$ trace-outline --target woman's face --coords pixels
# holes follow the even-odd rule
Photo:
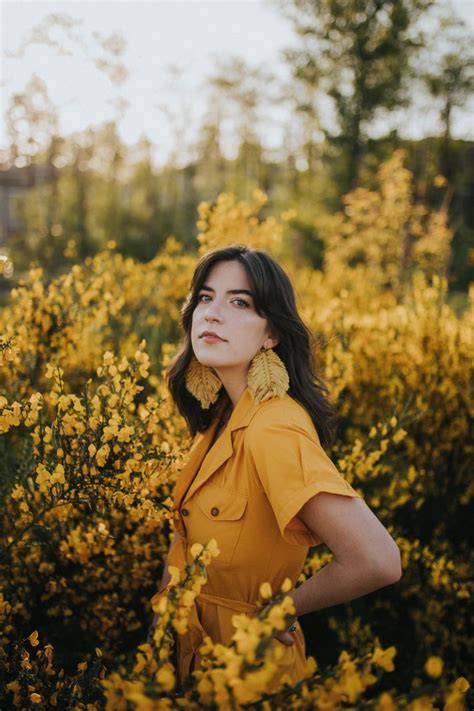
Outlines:
[[[240,373],[246,375],[251,360],[264,344],[268,347],[275,346],[279,341],[270,337],[267,320],[257,314],[252,297],[249,293],[251,289],[244,267],[237,261],[222,261],[215,264],[209,272],[205,282],[198,293],[198,301],[192,316],[191,341],[195,356],[201,364],[214,368],[218,374]],[[207,331],[213,331],[221,339],[206,339],[202,334]]]

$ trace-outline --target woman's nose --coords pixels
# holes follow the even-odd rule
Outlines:
[[[214,302],[209,304],[207,310],[206,309],[205,319],[213,321],[214,320],[221,320],[220,312],[218,306],[217,308]]]

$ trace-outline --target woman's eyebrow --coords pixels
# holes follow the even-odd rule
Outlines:
[[[227,294],[237,294],[242,293],[247,294],[253,298],[253,296],[252,292],[246,289],[231,289],[224,292]],[[214,292],[215,291],[213,288],[206,285],[203,285],[200,290],[205,290]]]

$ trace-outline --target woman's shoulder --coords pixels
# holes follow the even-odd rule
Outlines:
[[[310,415],[304,406],[286,392],[282,397],[275,397],[263,402],[256,412],[248,426],[249,434],[256,436],[274,431],[275,432],[282,429],[287,430],[294,430],[317,436],[316,430]]]

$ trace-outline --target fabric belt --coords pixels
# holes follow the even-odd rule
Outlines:
[[[190,674],[193,660],[207,633],[200,621],[196,604],[197,600],[217,605],[238,613],[245,613],[251,615],[257,610],[257,605],[240,600],[236,600],[201,591],[196,597],[190,609],[188,621],[188,628],[186,632],[177,636],[178,650],[178,676],[180,684]],[[186,544],[184,540],[178,542],[173,548],[172,564],[182,569],[186,561]],[[158,591],[151,599],[152,604],[166,591],[169,584]]]
[[[188,629],[186,633],[178,636],[178,673],[180,682],[184,680],[191,672],[192,663],[199,648],[204,641],[204,637],[208,634],[203,627],[199,618],[196,604],[196,600],[214,604],[231,610],[236,613],[245,613],[251,615],[256,611],[257,606],[253,604],[231,599],[208,593],[200,593],[191,608],[188,620]]]
[[[198,600],[203,600],[232,610],[236,612],[251,614],[257,610],[257,605],[238,600],[223,597],[208,593],[200,593],[197,597]]]

